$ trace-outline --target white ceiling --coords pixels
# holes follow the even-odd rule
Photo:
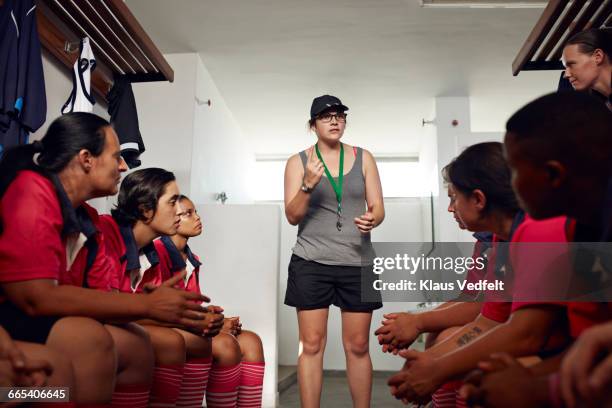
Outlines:
[[[346,134],[347,141],[381,152],[417,152],[423,135],[420,123],[422,118],[431,119],[434,96],[472,96],[472,129],[482,131],[501,131],[508,116],[523,103],[556,87],[557,72],[523,72],[517,78],[511,76],[511,63],[540,14],[542,9],[422,9],[415,0],[128,0],[127,4],[163,53],[198,52],[246,136],[255,142],[258,153],[283,153],[298,150],[311,140],[304,128],[312,98],[323,93],[337,94],[350,108],[349,127]]]

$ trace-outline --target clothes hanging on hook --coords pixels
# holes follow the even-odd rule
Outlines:
[[[34,0],[5,0],[3,5],[0,9],[0,156],[5,148],[28,142],[29,133],[37,130],[46,121],[46,98],[41,51],[36,22],[36,6]]]
[[[79,56],[75,62],[73,67],[72,76],[73,87],[68,99],[61,109],[62,114],[73,112],[92,112],[95,99],[91,93],[91,79],[92,73],[96,66],[96,61],[90,43],[89,38],[85,37],[80,41],[79,50]]]
[[[138,115],[135,100],[130,81],[123,75],[116,74],[114,77],[114,83],[107,95],[108,107],[108,112],[110,115],[110,120],[119,138],[122,156],[130,168],[134,168],[141,165],[140,156],[145,150],[145,148],[139,128]]]

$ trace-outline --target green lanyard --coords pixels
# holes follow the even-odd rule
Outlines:
[[[341,205],[342,199],[342,192],[344,173],[343,175],[344,155],[344,151],[343,146],[341,143],[340,153],[339,170],[338,183],[336,183],[322,157],[318,148],[318,144],[315,144],[315,148],[317,155],[319,159],[323,164],[325,173],[335,193],[338,204],[337,209],[337,213],[338,219],[336,225],[337,229],[340,231],[342,227],[341,215],[342,211]]]

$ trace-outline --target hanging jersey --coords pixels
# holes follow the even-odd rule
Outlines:
[[[35,132],[46,120],[46,99],[41,50],[36,21],[36,5],[34,0],[5,0],[3,5],[0,9],[0,152],[14,145],[28,143],[28,132]]]
[[[108,105],[108,112],[110,116],[110,121],[114,128],[118,136],[121,147],[121,154],[128,165],[130,169],[142,165],[139,157],[145,150],[145,148],[139,128],[138,115],[134,96],[130,80],[123,75],[115,74],[113,86],[107,95]]]
[[[95,100],[91,94],[91,76],[96,65],[96,61],[88,38],[86,37],[80,41],[80,54],[74,65],[72,74],[73,88],[71,93],[68,99],[61,109],[62,114],[73,112],[92,112]]]

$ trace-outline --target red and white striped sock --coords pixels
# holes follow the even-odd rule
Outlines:
[[[51,408],[76,408],[77,404],[74,402],[39,402],[34,406],[38,407]],[[29,405],[25,405],[23,406],[27,406]]]
[[[243,361],[241,364],[241,368],[240,383],[238,393],[238,408],[260,408],[262,405],[262,396],[265,367],[265,362],[247,362]]]
[[[125,385],[117,384],[113,393],[110,407],[121,408],[146,408],[148,403],[151,389],[151,385],[141,384]]]
[[[456,402],[455,404],[457,408],[466,408],[468,407],[467,402],[464,398],[460,396],[459,391],[459,389],[457,389],[456,392]]]
[[[240,380],[240,371],[241,365],[239,364],[232,366],[222,367],[213,364],[210,372],[208,385],[206,392],[206,398],[207,408],[235,408],[237,403],[238,391]]]
[[[165,407],[174,407],[178,399],[183,375],[183,365],[156,365],[153,376],[153,384],[150,397],[150,407],[156,407],[160,408]]]
[[[448,382],[442,385],[432,396],[433,408],[455,408],[456,404],[456,397],[458,388],[457,383],[461,383],[456,381]]]
[[[199,358],[187,360],[184,369],[183,379],[181,384],[179,398],[177,402],[177,407],[186,408],[201,408],[203,404],[204,395],[207,385],[212,362],[212,358],[208,358]]]

